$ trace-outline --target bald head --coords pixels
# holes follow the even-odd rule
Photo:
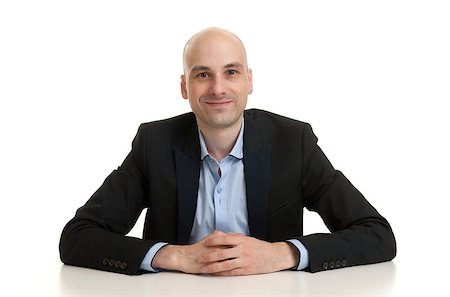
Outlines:
[[[248,94],[252,93],[253,88],[252,77],[252,71],[248,68],[246,54],[244,46],[240,39],[231,32],[218,28],[208,28],[194,35],[187,43],[183,51],[184,73],[181,77],[180,88],[183,99],[188,99],[193,112],[196,116],[197,124],[202,133],[213,135],[218,131],[223,135],[228,132],[237,137],[242,123],[242,116],[246,106]]]
[[[246,69],[248,66],[246,52],[244,45],[240,39],[233,33],[220,28],[212,27],[214,28],[208,28],[201,31],[192,36],[185,45],[183,53],[183,65],[185,74],[191,70],[194,60],[199,56],[219,54],[214,50],[218,47],[225,47],[239,54],[242,65]]]

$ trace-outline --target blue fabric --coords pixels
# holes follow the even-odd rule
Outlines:
[[[226,233],[231,232],[235,232],[249,235],[245,181],[243,162],[243,132],[244,126],[243,124],[235,144],[229,155],[224,158],[219,162],[209,155],[204,139],[200,131],[199,132],[202,164],[200,170],[199,186],[196,212],[189,241],[191,243],[195,243],[216,230]]]
[[[151,247],[143,259],[140,266],[140,269],[152,272],[157,272],[161,271],[158,269],[154,269],[152,265],[152,262],[154,257],[159,250],[166,245],[168,244],[163,242],[158,242]]]
[[[308,267],[309,265],[309,257],[308,252],[306,248],[299,240],[295,239],[289,239],[291,240],[287,240],[287,241],[292,243],[299,251],[299,263],[295,270],[302,270]]]

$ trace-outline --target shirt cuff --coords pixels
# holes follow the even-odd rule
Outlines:
[[[298,249],[299,253],[299,263],[297,267],[294,269],[299,271],[304,269],[308,267],[309,265],[309,257],[308,252],[306,248],[299,240],[295,239],[291,239],[286,241],[291,243]]]
[[[140,269],[143,270],[151,272],[159,272],[162,270],[160,269],[154,269],[151,264],[152,264],[153,259],[158,251],[163,247],[169,243],[159,242],[158,242],[151,247],[143,259],[140,266]]]

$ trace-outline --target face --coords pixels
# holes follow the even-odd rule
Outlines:
[[[188,99],[191,107],[196,116],[199,129],[222,129],[241,125],[242,115],[247,102],[247,96],[252,90],[252,77],[251,70],[247,68],[247,63],[244,49],[240,41],[233,36],[219,32],[212,33],[195,37],[187,47],[185,51],[184,62],[185,73],[181,78],[181,91],[183,98]]]

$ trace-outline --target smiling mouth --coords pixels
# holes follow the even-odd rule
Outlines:
[[[230,100],[226,100],[228,101],[205,101],[204,103],[208,105],[208,106],[217,107],[221,107],[229,104],[233,101]]]
[[[208,104],[214,104],[212,105],[216,104],[220,105],[221,104],[225,104],[233,102],[231,101],[206,101],[208,102],[204,102]]]
[[[211,95],[200,96],[200,101],[208,107],[216,109],[225,108],[232,104],[235,100],[236,99],[234,96],[230,95],[217,96]]]

